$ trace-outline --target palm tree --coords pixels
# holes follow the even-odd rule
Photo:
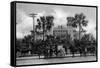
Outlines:
[[[52,16],[46,16],[47,23],[46,24],[46,28],[49,32],[51,29],[53,25],[54,27],[53,19],[54,21],[54,17]]]
[[[42,28],[43,32],[43,39],[44,41],[44,37],[46,33],[46,32],[50,31],[53,25],[54,25],[53,21],[54,17],[52,16],[44,16],[40,17],[40,19],[37,19],[38,24],[36,26],[36,32],[38,28],[40,31]]]
[[[80,34],[85,31],[84,30],[82,27],[83,26],[87,26],[88,21],[85,19],[87,17],[82,13],[78,14],[74,14],[76,15],[73,17],[67,17],[68,24],[66,24],[75,28],[79,27],[79,41],[80,39]]]
[[[66,25],[71,26],[74,28],[75,28],[79,27],[79,45],[78,43],[79,47],[78,46],[79,50],[81,47],[83,49],[82,45],[83,45],[83,43],[80,47],[80,43],[81,45],[80,40],[81,40],[80,37],[81,33],[84,32],[85,32],[83,28],[84,25],[86,27],[88,22],[85,18],[87,17],[82,13],[78,14],[74,14],[76,15],[73,17],[67,17],[68,24]],[[84,49],[86,49],[85,47]],[[80,53],[80,55],[81,55],[81,54]]]
[[[54,25],[53,21],[54,17],[52,16],[44,16],[40,17],[40,19],[37,19],[38,24],[36,26],[36,32],[40,33],[39,32],[38,30],[42,30],[43,38],[43,42],[44,40],[45,34],[50,31],[51,31],[52,26]],[[43,47],[47,48],[46,47],[48,46],[45,46],[46,42]],[[48,53],[44,53],[46,54]],[[49,55],[47,55],[47,56],[48,56]],[[45,55],[45,57],[46,57],[46,56]]]

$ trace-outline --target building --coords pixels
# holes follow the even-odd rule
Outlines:
[[[60,26],[54,27],[53,30],[53,35],[57,37],[58,36],[61,38],[63,38],[67,36],[68,35],[68,31],[67,28],[61,25]]]
[[[76,29],[74,29],[70,26],[64,26],[60,25],[56,27],[54,27],[53,31],[53,35],[57,37],[58,36],[61,38],[65,38],[70,37],[72,40],[76,38],[79,38],[79,35],[77,31],[74,30]]]

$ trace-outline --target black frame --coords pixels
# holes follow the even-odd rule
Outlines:
[[[10,3],[11,9],[11,14],[10,12],[11,16],[11,19],[10,17],[11,21],[11,25],[10,23],[11,29],[11,33],[10,31],[11,35],[10,33],[11,40],[10,38],[11,48],[11,54],[10,61],[11,61],[10,65],[14,67],[27,66],[35,66],[39,65],[37,66],[42,65],[50,65],[61,64],[74,63],[79,63],[92,62],[97,62],[98,60],[98,6],[87,5],[83,5],[69,4],[65,4],[51,3],[46,3],[38,2],[34,2],[20,1],[14,1]],[[74,62],[68,62],[60,63],[56,63],[42,64],[38,64],[24,65],[16,65],[16,53],[15,55],[16,51],[16,41],[15,43],[16,39],[16,23],[15,25],[16,19],[16,3],[22,3],[35,4],[40,4],[51,5],[55,5],[66,6],[70,6],[83,7],[91,7],[96,8],[96,37],[97,43],[96,47],[97,45],[96,52],[96,60],[94,61],[88,61]]]

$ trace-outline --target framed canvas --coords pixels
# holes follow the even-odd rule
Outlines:
[[[98,10],[97,6],[83,5],[62,4],[50,3],[29,2],[20,1],[15,1],[11,2],[11,66],[15,66],[14,67],[18,66],[22,66],[41,65],[60,64],[70,63],[74,63],[93,62],[97,62],[98,58],[97,57],[97,51],[98,45],[97,47],[98,35]]]

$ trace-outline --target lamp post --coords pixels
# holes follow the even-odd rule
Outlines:
[[[33,31],[32,32],[34,41],[35,43],[35,18],[37,14],[33,13],[29,15],[31,16],[30,17],[34,18],[33,19]]]
[[[33,39],[33,45],[35,42],[35,18],[37,14],[31,13],[33,14],[29,14],[29,16],[33,18],[33,30],[31,31],[33,36],[32,35]],[[28,47],[32,49],[31,45]],[[31,53],[31,52],[30,51],[30,53]]]

